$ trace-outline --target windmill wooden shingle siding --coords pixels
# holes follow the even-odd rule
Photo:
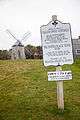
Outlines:
[[[25,59],[24,46],[20,43],[22,42],[18,41],[12,46],[11,58],[12,60],[19,59]]]

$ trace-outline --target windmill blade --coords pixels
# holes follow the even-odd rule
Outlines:
[[[31,33],[31,32],[28,31],[28,32],[24,34],[22,40],[21,38],[21,43],[23,40],[23,42],[30,37]]]
[[[7,30],[7,34],[8,33],[16,40],[18,39],[10,32],[11,31],[7,29],[6,32]]]

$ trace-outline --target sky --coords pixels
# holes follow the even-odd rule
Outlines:
[[[40,26],[45,25],[51,21],[52,17],[52,15],[57,15],[57,19],[62,22],[65,23],[69,23],[71,24],[72,38],[78,38],[79,35],[80,37],[80,12],[79,14],[80,8],[80,0],[0,0],[0,49],[10,49],[12,45],[17,41],[11,37],[6,31],[8,28],[11,32],[11,33],[15,35],[17,39],[21,40],[21,39],[23,36],[23,34],[29,31],[31,32],[31,34],[28,38],[23,41],[24,46],[26,46],[27,44],[36,45],[34,46],[41,45],[41,39],[40,30]]]

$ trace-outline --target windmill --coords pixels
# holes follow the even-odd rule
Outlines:
[[[25,59],[25,55],[24,46],[22,43],[24,41],[27,39],[28,39],[28,37],[32,34],[29,32],[25,33],[22,38],[21,40],[17,39],[10,31],[10,30],[7,29],[7,31],[6,29],[7,33],[9,33],[14,39],[15,40],[17,41],[15,43],[12,47],[11,54],[11,58],[12,60],[19,59]],[[28,50],[29,54],[31,54],[30,51],[29,52]]]

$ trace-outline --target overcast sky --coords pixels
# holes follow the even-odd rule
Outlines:
[[[72,35],[73,39],[75,37],[77,38],[80,34],[80,0],[0,0],[0,49],[7,49],[11,48],[11,47],[15,42],[15,40],[10,36],[6,33],[6,29],[8,29],[19,39],[21,39],[24,33],[28,31],[32,32],[31,33],[31,36],[28,38],[24,44],[25,45],[29,44],[36,45],[41,45],[40,30],[40,26],[44,24],[44,25],[51,21],[51,16],[53,15],[57,15],[58,19],[59,20],[63,22],[69,22],[71,25]]]

